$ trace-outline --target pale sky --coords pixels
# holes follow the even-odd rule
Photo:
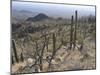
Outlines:
[[[34,12],[43,13],[44,13],[51,16],[56,17],[65,17],[63,18],[69,17],[74,14],[74,11],[77,10],[78,10],[79,17],[80,16],[85,16],[83,15],[87,16],[91,14],[94,15],[95,15],[95,6],[90,6],[76,5],[62,4],[58,4],[44,3],[39,3],[31,2],[27,2],[13,1],[12,4],[12,9],[19,10],[25,10]]]

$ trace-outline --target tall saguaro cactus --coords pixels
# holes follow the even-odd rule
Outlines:
[[[48,43],[49,37],[46,36],[46,33],[44,36],[45,40],[45,45],[48,52]]]
[[[49,37],[47,37],[47,39],[46,46],[48,52],[48,49]]]
[[[17,55],[16,47],[15,42],[16,41],[12,40],[12,44],[15,57],[16,62],[19,62]]]
[[[24,60],[23,55],[21,51],[20,59],[23,63]]]
[[[56,52],[56,39],[55,34],[54,32],[52,36],[53,40],[53,50],[51,58],[49,62],[49,64],[48,69],[50,69],[52,59],[53,59]]]
[[[72,48],[73,38],[73,16],[72,14],[71,20],[71,24],[70,35],[70,50]]]
[[[54,32],[53,35],[53,49],[55,55],[56,43],[56,38]]]
[[[12,64],[14,64],[13,54],[11,58],[12,60]]]
[[[43,65],[42,67],[43,62],[43,58],[45,45],[45,42],[43,42],[43,47],[41,52],[40,61],[40,69],[42,72],[43,69]]]
[[[76,9],[75,14],[75,26],[74,37],[74,49],[76,45],[76,41],[77,37],[76,39],[77,33],[77,25],[78,19],[77,21],[77,16],[78,14]]]

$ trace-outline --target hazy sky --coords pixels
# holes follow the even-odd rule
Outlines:
[[[65,17],[63,18],[71,17],[71,15],[73,15],[75,10],[78,10],[79,17],[80,16],[86,15],[84,16],[91,15],[89,14],[95,15],[95,6],[89,6],[75,5],[61,4],[55,4],[45,3],[41,3],[27,2],[23,2],[13,1],[12,4],[12,9],[19,10],[26,10],[34,12],[43,13],[47,14],[48,16],[59,17]]]

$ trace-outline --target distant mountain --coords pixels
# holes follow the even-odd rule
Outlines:
[[[12,9],[12,22],[15,23],[21,21],[25,21],[28,17],[35,16],[39,13],[35,12],[34,12],[23,10],[18,10]]]
[[[50,17],[43,13],[40,13],[34,17],[30,17],[26,20],[29,21],[33,21],[34,22],[43,20],[48,19],[52,19]]]

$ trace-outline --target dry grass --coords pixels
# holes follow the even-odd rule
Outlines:
[[[77,35],[78,33],[76,42],[77,44],[75,45],[77,45],[73,50],[73,47],[70,51],[70,42],[69,44],[70,36],[69,37],[70,32],[69,30],[70,26],[68,25],[64,25],[66,26],[61,26],[61,29],[65,31],[65,33],[56,34],[56,48],[57,46],[56,55],[55,53],[54,57],[51,62],[51,66],[48,70],[49,60],[51,59],[48,59],[52,56],[53,48],[53,44],[52,44],[53,42],[51,34],[49,36],[48,49],[47,51],[46,47],[44,48],[42,64],[43,68],[43,70],[40,70],[39,66],[40,66],[38,61],[38,63],[34,65],[35,59],[34,54],[36,54],[36,52],[40,54],[41,54],[42,46],[43,48],[43,43],[44,39],[42,38],[39,39],[40,36],[42,35],[41,32],[32,33],[31,35],[29,32],[29,36],[25,37],[21,39],[17,38],[16,40],[15,38],[16,43],[16,47],[18,55],[18,59],[20,56],[20,54],[23,50],[24,62],[14,63],[16,64],[12,65],[12,73],[29,73],[36,72],[37,69],[39,73],[40,72],[44,72],[53,71],[57,71],[74,70],[79,70],[90,69],[94,69],[96,68],[95,61],[96,61],[95,56],[96,53],[95,49],[96,51],[95,45],[95,41],[93,38],[91,41],[91,37],[89,33],[87,33],[88,35],[89,36],[84,39],[79,33],[79,31],[78,30]],[[46,29],[43,30],[46,32],[53,33],[57,33],[58,31],[56,30],[60,28],[52,24],[50,28]],[[83,41],[84,46],[83,44],[83,48],[82,50],[78,50],[80,49],[76,47],[80,47],[80,45]],[[63,39],[63,43],[61,47],[59,48],[58,48],[61,43],[61,38]],[[35,42],[36,40],[39,48],[39,50],[37,49],[36,51],[36,44]],[[30,57],[33,60],[29,60]],[[37,59],[39,56],[36,55]],[[21,40],[24,39],[24,41]],[[35,66],[32,66],[33,65]]]

